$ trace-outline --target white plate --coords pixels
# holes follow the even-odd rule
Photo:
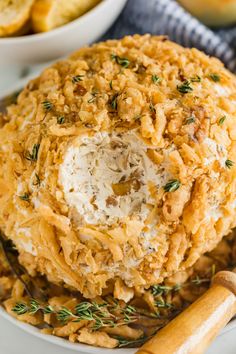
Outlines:
[[[23,330],[21,335],[18,330],[18,340],[21,341],[25,336],[24,331],[31,335],[49,343],[55,346],[55,353],[61,354],[57,350],[57,348],[60,347],[68,350],[68,354],[73,352],[95,354],[100,354],[102,349],[103,354],[112,354],[116,353],[121,354],[134,354],[137,349],[129,349],[125,348],[121,349],[103,349],[90,346],[78,343],[71,343],[67,340],[50,335],[46,335],[41,333],[38,329],[32,326],[19,321],[14,318],[8,314],[5,310],[0,307],[0,316],[11,323],[16,327]],[[233,320],[223,329],[216,341],[221,344],[225,346],[224,338],[227,333],[231,332],[230,338],[228,335],[227,337],[232,339],[230,346],[235,350],[231,352],[235,354],[236,350],[235,337],[235,331],[231,331],[236,328],[236,320]],[[222,351],[217,351],[209,351],[209,354],[218,354],[216,353],[222,354]],[[45,348],[48,346],[44,343],[40,344],[40,341],[37,341],[38,344]],[[1,343],[0,341],[0,353],[3,354],[9,354],[1,351]],[[27,351],[23,354],[32,354],[32,351]],[[1,330],[1,319],[0,321],[0,332],[5,330],[2,328]],[[49,351],[44,354],[55,354]],[[224,354],[232,353],[224,350]],[[19,354],[21,353],[15,352],[11,352],[11,354]],[[47,348],[54,348],[51,345]],[[12,347],[17,348],[17,346],[12,345]],[[67,350],[65,353],[63,350],[63,354],[67,354]],[[216,348],[215,344],[212,345]]]
[[[118,16],[123,8],[127,0],[104,0],[81,17],[65,25],[51,31],[44,33],[22,36],[23,37],[0,38],[0,66],[13,64],[18,65],[26,65],[49,61],[60,57],[84,45],[91,43],[101,36],[108,29]]]

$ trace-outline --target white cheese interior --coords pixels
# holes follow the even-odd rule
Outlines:
[[[157,188],[163,186],[167,181],[169,176],[163,164],[157,165],[152,162],[147,155],[148,148],[142,140],[133,132],[128,132],[121,135],[100,132],[91,137],[84,136],[67,150],[59,171],[59,181],[63,189],[66,201],[70,207],[77,212],[82,221],[88,224],[112,224],[125,218],[134,215],[142,221],[146,219],[149,209],[148,204],[154,203],[149,191],[150,182],[154,183]],[[117,195],[116,190],[120,191],[120,183],[122,189],[130,185],[127,192],[122,195]]]

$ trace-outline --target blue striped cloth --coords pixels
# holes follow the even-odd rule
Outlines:
[[[236,72],[236,27],[214,31],[204,25],[186,11],[174,0],[129,0],[124,10],[116,22],[104,37],[107,38],[119,38],[127,34],[139,33],[166,34],[171,39],[187,47],[196,47],[210,55],[220,58],[231,71]]]

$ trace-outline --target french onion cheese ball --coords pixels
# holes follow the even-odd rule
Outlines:
[[[40,273],[46,275],[48,280],[79,291],[86,297],[91,298],[112,291],[116,297],[127,301],[131,299],[135,291],[141,291],[161,282],[175,272],[188,268],[204,253],[213,249],[216,245],[236,224],[236,79],[217,59],[211,58],[195,49],[186,49],[169,41],[165,37],[143,36],[135,35],[94,45],[80,50],[68,59],[57,63],[47,69],[36,79],[30,82],[18,97],[17,104],[11,106],[3,117],[0,132],[0,226],[6,236],[13,241],[19,252],[19,260],[32,276]]]

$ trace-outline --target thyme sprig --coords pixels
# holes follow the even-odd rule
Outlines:
[[[121,336],[113,336],[113,338],[117,339],[119,343],[118,347],[120,348],[125,347],[137,347],[141,345],[147,341],[150,337],[144,336],[140,337],[142,338],[134,339],[128,339]]]
[[[37,161],[39,148],[40,148],[40,144],[34,144],[32,150],[31,154],[29,151],[25,154],[25,158],[30,161],[34,161],[33,162]]]
[[[112,304],[105,301],[102,303],[91,302],[85,301],[78,304],[72,310],[64,306],[59,309],[55,309],[54,307],[47,304],[42,304],[38,301],[32,298],[28,303],[24,302],[17,302],[11,310],[19,316],[27,313],[30,314],[35,314],[39,311],[41,311],[45,314],[54,314],[58,320],[64,324],[70,321],[77,322],[84,320],[92,322],[92,327],[95,331],[103,327],[110,327],[119,326],[132,323],[138,321],[143,314],[141,309],[128,305],[123,307],[116,303]],[[144,316],[148,317],[155,317],[158,315],[154,313],[149,313]]]

